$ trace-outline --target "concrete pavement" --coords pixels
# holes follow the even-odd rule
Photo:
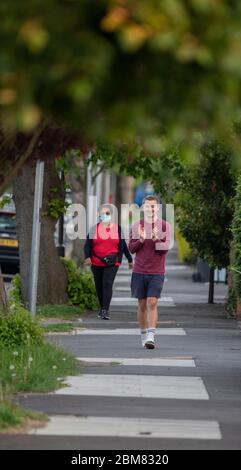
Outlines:
[[[113,300],[111,321],[98,320],[95,313],[87,313],[80,324],[79,334],[51,336],[50,340],[72,352],[83,363],[83,375],[66,378],[67,387],[50,394],[27,394],[18,396],[18,402],[23,406],[48,413],[51,419],[47,426],[24,435],[0,435],[0,449],[123,449],[241,449],[241,331],[236,321],[226,317],[222,303],[206,305],[208,286],[192,283],[191,270],[177,262],[175,250],[168,255],[167,281],[162,292],[166,302],[160,302],[157,346],[155,350],[142,350],[135,313],[137,307],[130,301],[128,287],[130,274],[126,265],[122,266],[115,284],[114,298],[124,300]],[[215,289],[217,301],[224,300],[227,289],[225,285],[218,285]]]

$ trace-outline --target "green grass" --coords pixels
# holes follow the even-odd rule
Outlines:
[[[39,425],[39,421],[48,419],[45,416],[22,409],[10,402],[14,394],[21,392],[39,392],[41,393],[53,391],[61,387],[66,376],[79,374],[81,369],[80,363],[74,356],[45,340],[43,336],[43,332],[52,331],[70,331],[73,327],[73,323],[63,322],[51,324],[43,328],[33,322],[30,316],[22,307],[17,305],[13,314],[8,317],[1,317],[0,340],[0,433],[15,428],[25,429],[30,426]],[[38,314],[47,318],[52,317],[61,319],[62,318],[70,320],[78,318],[81,312],[79,307],[51,305],[49,306],[40,307]]]
[[[41,318],[50,317],[54,318],[55,317],[57,318],[70,320],[78,318],[83,312],[80,307],[76,306],[66,305],[54,305],[48,304],[50,305],[39,306],[37,309],[37,316],[40,316]]]
[[[46,415],[39,413],[23,409],[10,402],[5,401],[0,403],[0,433],[5,432],[10,428],[18,428],[27,424],[31,425],[31,421],[47,421],[48,419]]]
[[[63,378],[69,375],[74,375],[80,373],[80,366],[78,361],[72,355],[49,343],[45,342],[40,345],[30,345],[18,347],[11,349],[0,347],[0,401],[2,396],[18,392],[47,392],[55,390],[61,386],[61,382]]]
[[[51,324],[44,326],[43,325],[43,329],[45,333],[48,332],[67,332],[73,330],[74,326],[73,323],[53,323],[55,324]]]

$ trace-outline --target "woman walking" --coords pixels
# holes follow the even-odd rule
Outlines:
[[[95,225],[87,236],[84,249],[85,255],[85,265],[90,265],[93,273],[96,290],[100,305],[100,310],[98,314],[98,318],[109,320],[110,316],[109,308],[112,297],[114,280],[120,265],[121,265],[123,254],[125,255],[128,261],[130,270],[132,267],[132,257],[129,251],[125,240],[122,236],[121,227],[113,222],[112,218],[113,212],[111,205],[105,204],[101,206],[99,216],[100,222]]]

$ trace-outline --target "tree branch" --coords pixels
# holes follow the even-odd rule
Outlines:
[[[91,181],[93,185],[95,181],[98,176],[106,167],[105,165],[102,165],[99,169],[95,174],[94,176],[93,174]]]
[[[47,125],[49,121],[49,118],[45,118],[39,125],[36,129],[31,139],[27,149],[20,157],[17,162],[12,171],[8,173],[6,177],[2,183],[0,185],[0,195],[3,194],[6,189],[8,189],[14,179],[25,162],[30,156],[31,155],[38,140],[42,132]]]

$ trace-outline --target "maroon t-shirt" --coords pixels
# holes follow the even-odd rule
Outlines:
[[[129,251],[136,254],[134,262],[133,272],[143,274],[165,274],[165,269],[166,257],[170,243],[170,224],[163,220],[158,220],[153,223],[148,223],[141,220],[134,224],[131,231],[129,243]],[[139,239],[139,234],[138,229],[140,225],[145,228],[146,234],[146,240],[142,243]],[[152,241],[152,229],[157,228],[157,233],[158,241]]]

